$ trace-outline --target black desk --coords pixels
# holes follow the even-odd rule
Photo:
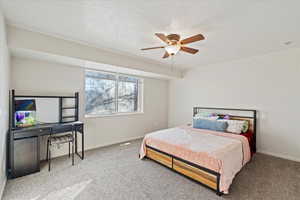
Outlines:
[[[45,135],[56,134],[73,131],[74,129],[75,133],[75,153],[82,159],[84,159],[84,123],[80,122],[71,122],[69,123],[60,123],[42,124],[30,127],[24,128],[15,128],[10,131],[9,138],[9,177],[14,178],[26,175],[40,171],[40,137]],[[77,132],[81,133],[82,141],[82,151],[80,156],[78,151],[77,138]]]

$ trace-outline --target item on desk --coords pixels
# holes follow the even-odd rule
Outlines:
[[[16,100],[15,103],[15,111],[16,109],[15,116],[15,126],[20,127],[27,127],[31,126],[36,125],[36,109],[35,100],[33,99],[28,99],[24,100]]]
[[[27,127],[32,126],[36,124],[36,115],[35,111],[17,111],[15,115],[16,117],[16,126],[19,127]]]

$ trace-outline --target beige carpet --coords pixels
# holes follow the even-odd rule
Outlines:
[[[31,175],[8,181],[4,193],[3,200],[83,200],[106,199],[135,200],[148,199],[159,200],[176,199],[199,200],[230,199],[243,200],[250,199],[257,200],[261,199],[270,200],[300,200],[300,163],[285,160],[261,154],[256,154],[253,159],[235,178],[229,195],[218,196],[212,191],[150,160],[138,160],[138,153],[140,139],[132,142],[127,146],[122,146],[116,145],[86,152],[86,159],[82,161],[76,158],[75,166],[71,167],[71,160],[66,157],[61,157],[53,160],[52,171],[49,173],[45,164],[41,172]]]

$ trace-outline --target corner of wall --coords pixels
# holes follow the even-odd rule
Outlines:
[[[7,178],[5,178],[2,185],[0,185],[1,189],[0,187],[0,199],[2,199],[4,193],[5,185],[6,187]]]
[[[7,42],[7,38],[6,25],[5,20],[0,7],[0,99],[0,113],[1,117],[0,126],[0,199],[1,199],[4,191],[7,179],[6,173],[7,155],[6,140],[7,132],[9,128],[9,100],[10,78],[10,54],[8,48]]]

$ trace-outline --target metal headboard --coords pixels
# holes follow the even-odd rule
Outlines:
[[[257,118],[257,110],[249,109],[245,109],[227,108],[223,108],[205,107],[194,107],[193,110],[193,116],[202,111],[211,111],[218,114],[225,115],[229,115],[230,117],[238,119],[238,118],[243,119],[247,119],[252,121],[253,122],[252,127],[253,125],[253,144],[252,148],[255,153],[256,151],[256,134],[257,126],[256,128]]]

